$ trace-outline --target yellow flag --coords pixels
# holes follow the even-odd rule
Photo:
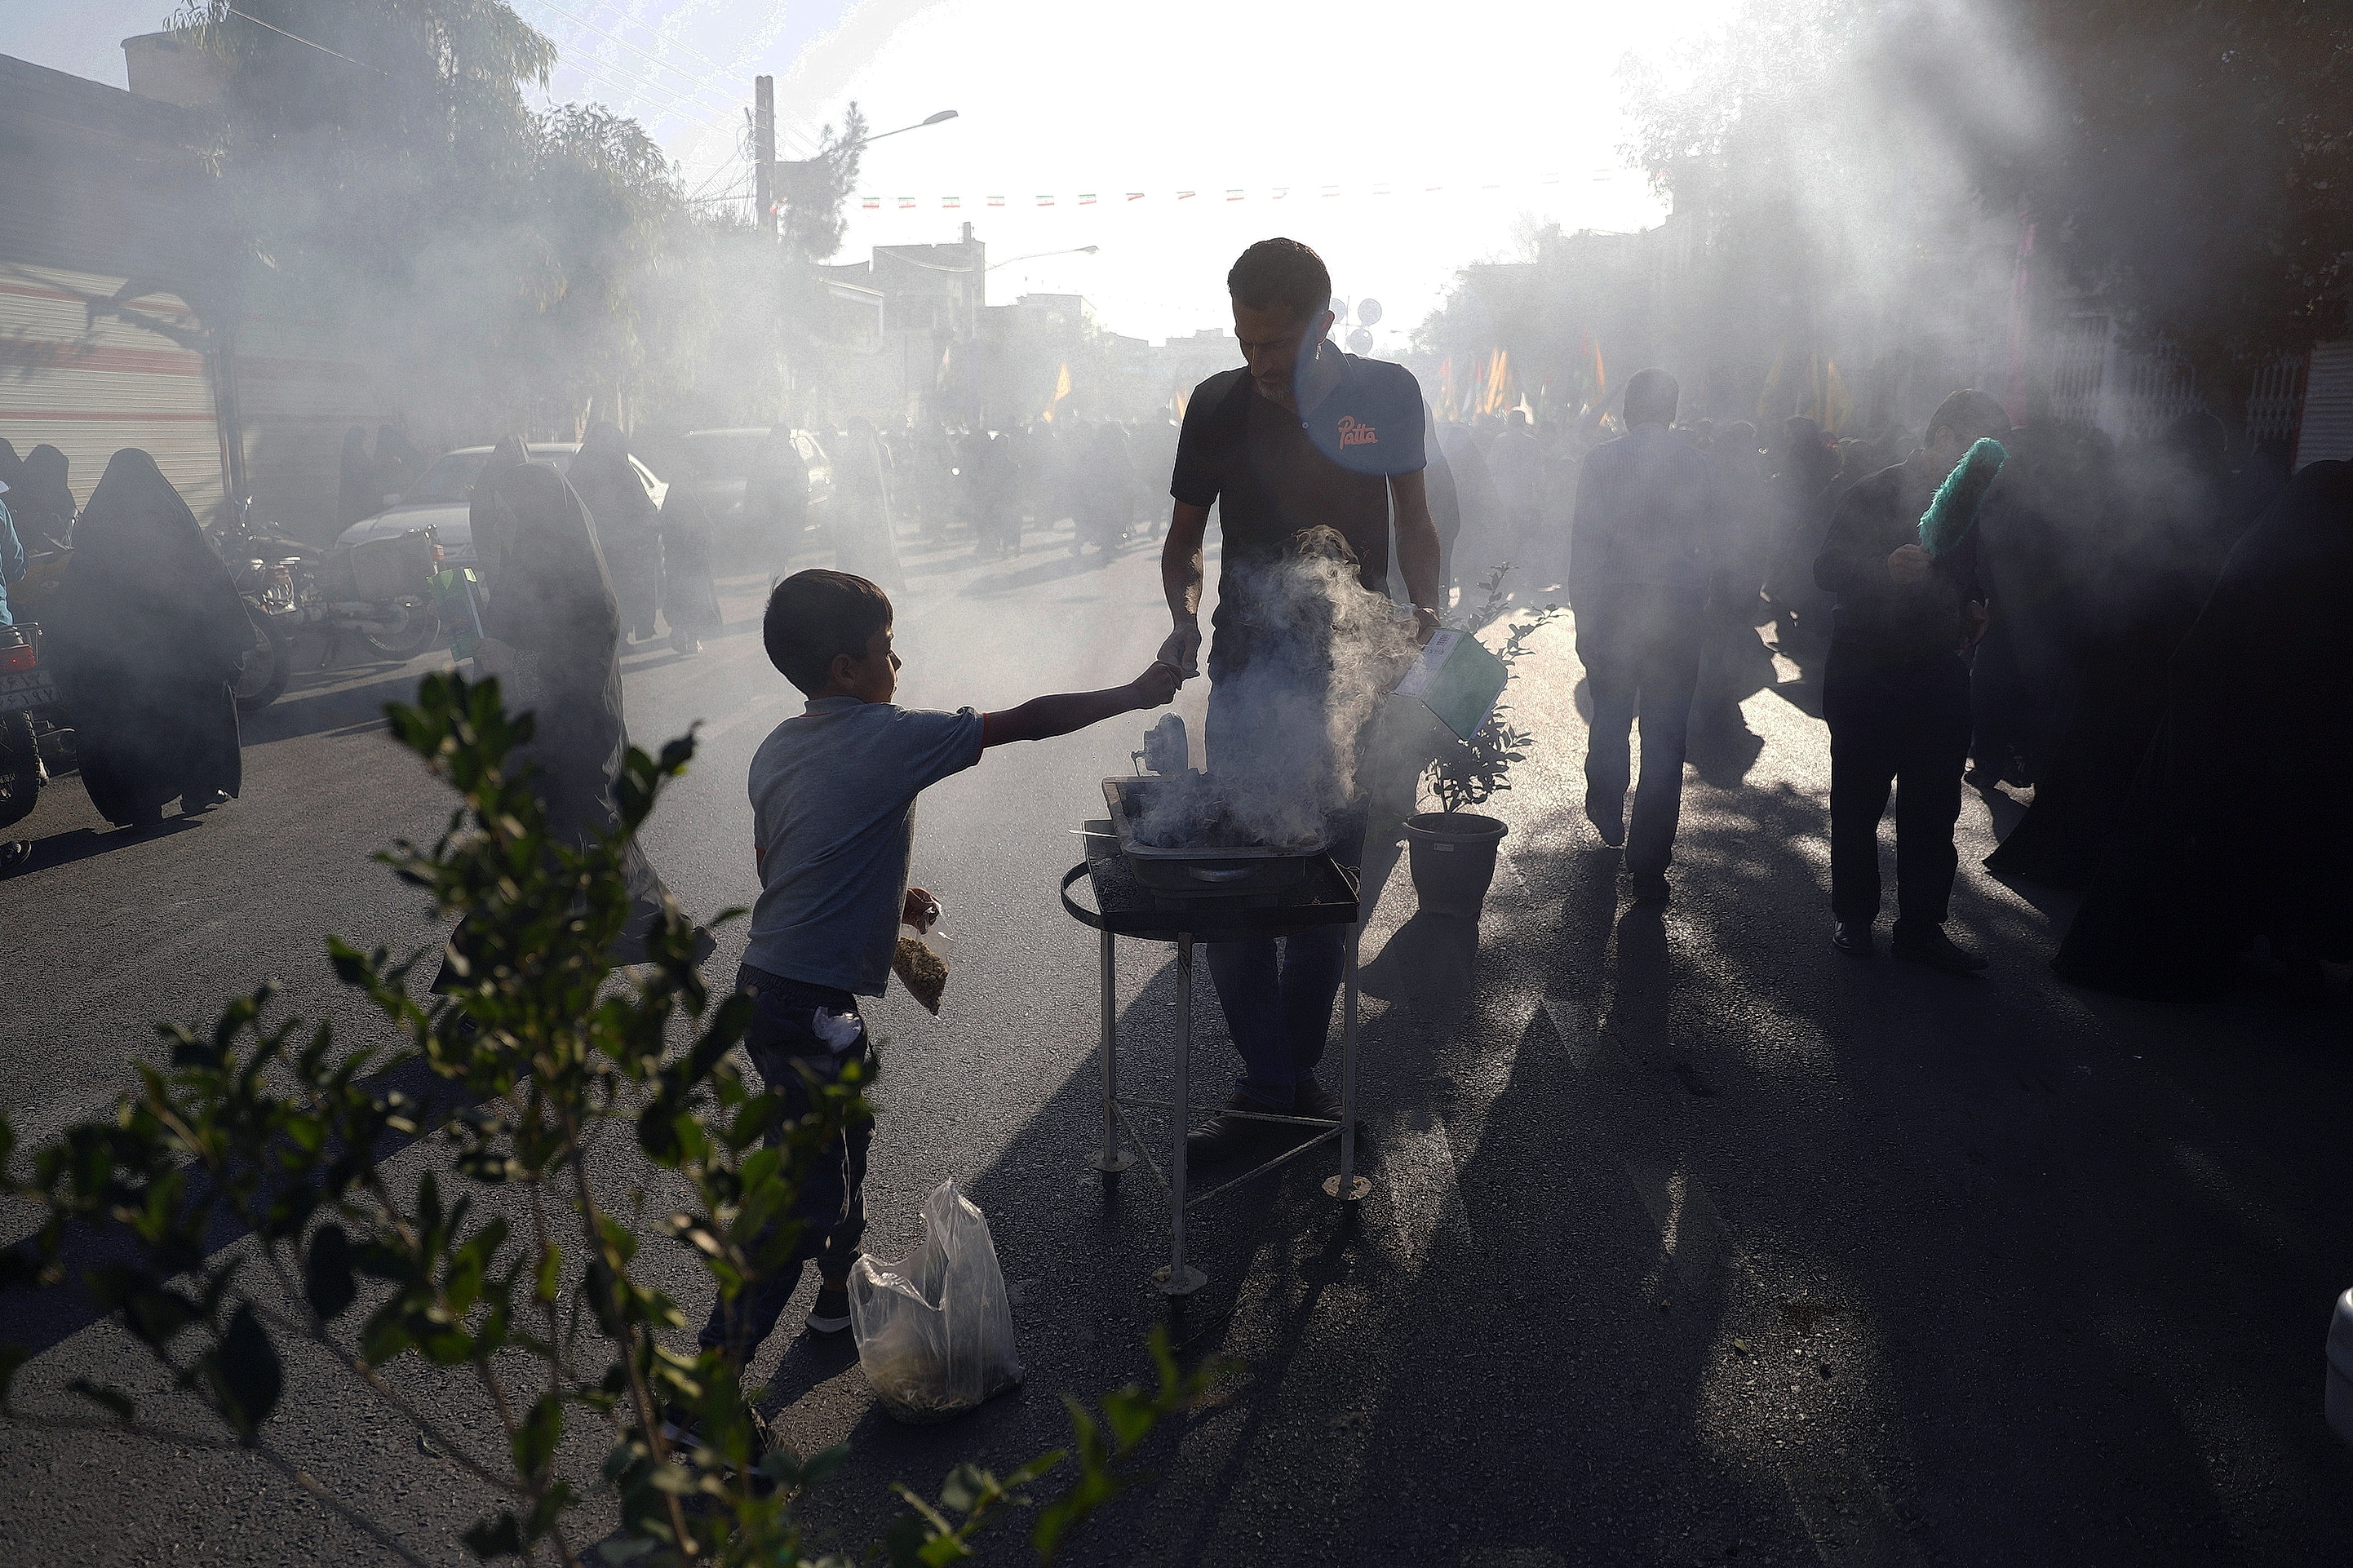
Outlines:
[[[1058,403],[1069,397],[1071,392],[1071,379],[1069,366],[1066,361],[1060,366],[1053,400]]]

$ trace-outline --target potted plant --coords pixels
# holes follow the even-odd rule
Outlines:
[[[1467,742],[1455,741],[1425,768],[1422,784],[1440,809],[1408,816],[1402,826],[1409,847],[1409,868],[1421,911],[1476,920],[1494,873],[1497,850],[1508,826],[1501,820],[1471,811],[1509,787],[1510,768],[1524,759],[1533,735],[1510,721],[1508,708],[1501,700]],[[1503,617],[1511,607],[1502,584],[1512,567],[1507,562],[1492,570],[1482,583],[1483,602],[1477,612],[1452,623],[1453,628],[1474,635]],[[1526,639],[1562,613],[1560,605],[1547,605],[1510,627],[1504,643],[1493,652],[1507,672],[1529,651]]]

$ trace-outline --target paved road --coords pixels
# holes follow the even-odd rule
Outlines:
[[[874,1013],[890,1041],[869,1204],[873,1250],[903,1249],[924,1193],[953,1173],[988,1212],[1014,1295],[1028,1386],[946,1427],[902,1429],[877,1411],[847,1349],[780,1339],[755,1365],[779,1430],[806,1447],[848,1438],[855,1458],[808,1513],[818,1531],[870,1539],[897,1478],[928,1488],[959,1458],[1009,1465],[1063,1436],[1060,1399],[1136,1376],[1148,1326],[1248,1367],[1214,1406],[1149,1451],[1157,1481],[1116,1503],[1071,1555],[1099,1563],[1377,1563],[1525,1568],[1583,1563],[2296,1563],[2344,1560],[2353,1531],[2347,1460],[2320,1423],[2321,1341],[2334,1293],[2353,1281],[2340,1129],[2352,1082],[2342,1001],[2302,1010],[2261,991],[2207,1009],[2163,1009],[2069,990],[2043,967],[2064,900],[1978,870],[2007,799],[1968,808],[1959,926],[1996,963],[1978,982],[1842,958],[1826,944],[1825,742],[1802,670],[1746,705],[1758,754],[1707,758],[1693,775],[1672,905],[1629,907],[1576,809],[1579,676],[1567,624],[1543,635],[1518,703],[1540,743],[1500,811],[1514,831],[1482,923],[1419,914],[1400,868],[1366,936],[1365,1075],[1374,1195],[1343,1214],[1300,1168],[1196,1214],[1202,1293],[1171,1306],[1146,1284],[1164,1247],[1161,1205],[1135,1173],[1111,1185],[1082,1165],[1092,1137],[1095,950],[1053,897],[1102,774],[1125,769],[1137,722],[999,753],[925,797],[916,860],[961,942],[943,1020],[892,994]],[[142,841],[106,833],[69,780],[26,824],[40,857],[5,886],[15,917],[0,1098],[28,1139],[104,1107],[154,1017],[195,1015],[265,973],[285,978],[297,1010],[360,1026],[320,962],[320,932],[398,944],[435,934],[368,852],[438,826],[443,798],[387,742],[374,712],[423,666],[318,676],[248,727],[245,798],[212,818]],[[21,1563],[374,1562],[369,1543],[242,1455],[0,1425],[0,1524]],[[1075,567],[1059,549],[1001,565],[919,557],[899,624],[907,701],[987,707],[1134,674],[1161,635],[1150,560]],[[747,759],[792,700],[758,650],[755,582],[727,595],[733,629],[694,661],[647,654],[628,663],[632,731],[649,741],[708,720],[697,769],[649,834],[654,860],[692,911],[749,901]],[[480,1505],[453,1469],[298,1365],[280,1441],[438,1562]],[[46,1349],[26,1376],[50,1386],[80,1371],[153,1384],[111,1326],[9,1300]],[[1166,949],[1128,948],[1120,1005],[1140,1074],[1166,1065],[1172,995]],[[1226,1053],[1204,977],[1196,1082],[1223,1076]]]

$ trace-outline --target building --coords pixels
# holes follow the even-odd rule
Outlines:
[[[214,521],[232,498],[252,495],[258,515],[300,534],[332,535],[342,435],[355,423],[372,427],[393,417],[358,353],[322,311],[267,292],[270,280],[248,266],[207,160],[206,121],[191,110],[217,96],[224,80],[216,63],[165,34],[125,40],[130,91],[0,56],[0,432],[21,451],[46,442],[67,454],[77,500],[85,500],[113,452],[127,446],[147,449],[202,521]]]

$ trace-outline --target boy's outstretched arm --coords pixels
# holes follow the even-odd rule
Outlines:
[[[1011,710],[985,714],[981,745],[986,748],[1015,742],[1044,739],[1069,733],[1119,714],[1165,706],[1174,700],[1179,682],[1179,672],[1171,665],[1158,660],[1127,685],[1089,692],[1039,696]]]

